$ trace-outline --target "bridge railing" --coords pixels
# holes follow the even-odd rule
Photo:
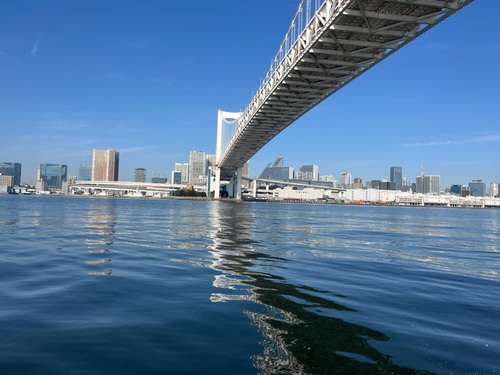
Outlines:
[[[335,16],[350,0],[302,0],[276,56],[272,61],[271,66],[254,97],[243,113],[238,122],[238,126],[234,133],[236,137],[232,137],[226,148],[223,151],[223,159],[227,147],[231,147],[236,140],[237,136],[255,114],[265,100],[274,90],[284,76],[285,72],[292,67],[301,56],[306,47],[318,33],[322,33]]]

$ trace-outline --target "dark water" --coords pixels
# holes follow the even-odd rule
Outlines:
[[[0,374],[469,374],[494,374],[500,365],[500,210],[340,206],[71,197],[0,196]]]

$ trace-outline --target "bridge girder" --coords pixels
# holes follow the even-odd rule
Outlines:
[[[258,91],[238,121],[238,126],[218,161],[218,165],[225,170],[235,170],[240,167],[269,141],[304,114],[350,82],[410,42],[473,1],[474,0],[323,0],[319,8],[298,36],[293,41],[293,24],[270,70]]]

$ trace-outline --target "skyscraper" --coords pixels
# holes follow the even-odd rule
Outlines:
[[[284,157],[280,156],[272,163],[268,163],[268,164],[261,174],[260,173],[259,179],[269,179],[278,181],[282,181],[283,177],[283,158]]]
[[[13,178],[13,184],[19,186],[21,183],[21,165],[20,163],[10,162],[0,162],[0,174],[6,176],[12,176]]]
[[[134,173],[134,182],[145,182],[146,180],[146,169],[144,168],[135,168]]]
[[[189,163],[175,163],[175,171],[181,172],[181,184],[187,184],[189,180]]]
[[[431,194],[440,194],[440,175],[423,175],[416,177],[416,193]]]
[[[79,167],[78,180],[83,181],[90,181],[92,178],[92,165],[82,164],[80,164]]]
[[[285,181],[288,179],[292,179],[294,178],[294,174],[293,167],[283,167],[282,170],[283,181]]]
[[[307,172],[311,173],[311,180],[316,181],[318,181],[319,177],[318,165],[302,165],[300,168],[300,172]]]
[[[351,172],[347,171],[348,172],[341,172],[339,178],[339,184],[345,188],[350,188],[350,187],[352,184],[352,177]]]
[[[394,190],[401,190],[402,184],[402,167],[398,166],[392,166],[390,170],[390,181],[394,183]]]
[[[362,189],[362,179],[360,178],[354,178],[353,180],[353,184],[352,188],[355,189]]]
[[[92,166],[92,181],[118,181],[119,169],[119,152],[115,151],[114,149],[100,150],[93,149]]]
[[[486,187],[485,183],[481,180],[473,180],[469,183],[469,187],[473,188],[472,195],[475,196],[479,197],[486,196]]]
[[[181,184],[181,172],[179,171],[172,171],[171,174],[171,183],[174,184]]]
[[[47,188],[52,189],[62,189],[62,182],[67,182],[67,165],[55,164],[41,163],[39,171],[39,176],[38,180],[43,181],[46,185]]]
[[[206,153],[203,151],[190,151],[189,164],[189,182],[192,184],[197,184],[200,176],[204,176],[205,174]]]
[[[492,182],[490,185],[489,196],[494,197],[498,195],[499,193],[499,184],[495,182]]]

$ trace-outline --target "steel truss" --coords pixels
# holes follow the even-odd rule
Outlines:
[[[356,78],[407,44],[475,0],[316,0],[316,12],[310,17],[311,5],[309,0],[303,0],[281,47],[259,89],[239,120],[238,125],[229,142],[217,162],[219,168],[228,171],[234,171],[238,169],[275,136],[311,109]]]

